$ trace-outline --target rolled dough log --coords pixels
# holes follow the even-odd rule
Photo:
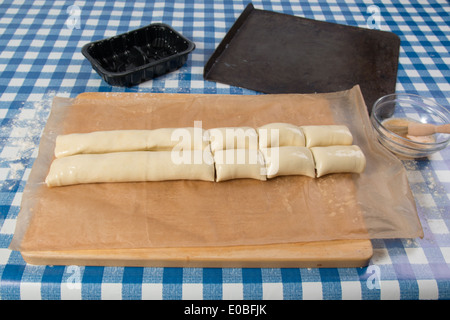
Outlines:
[[[306,141],[306,147],[310,148],[317,146],[347,145],[351,145],[353,142],[353,137],[350,131],[347,126],[341,125],[311,125],[309,126],[302,126],[300,127],[303,131]]]
[[[223,127],[219,128],[215,128],[207,130],[207,135],[209,136],[210,142],[211,150],[213,154],[219,150],[234,149],[249,149],[253,150],[258,149],[258,135],[255,129],[250,127]]]
[[[84,154],[76,155],[55,159],[52,163],[48,174],[45,181],[48,187],[63,186],[88,183],[119,182],[132,182],[178,180],[197,180],[214,181],[215,172],[213,159],[209,149],[205,149],[205,151],[199,150],[173,152],[171,151],[160,151],[152,152],[147,151],[125,152],[120,152],[100,154]]]
[[[61,135],[56,138],[55,153],[56,158],[78,154],[92,154],[131,151],[169,151],[176,147],[179,150],[202,150],[209,146],[209,139],[204,129],[196,127],[188,127],[184,128],[162,128],[150,130],[122,130],[100,131],[85,133],[77,133]]]
[[[214,153],[214,157],[216,174],[216,180],[217,182],[235,179],[248,178],[266,181],[266,171],[264,162],[264,158],[260,150],[254,149],[228,149],[226,150],[218,150]]]
[[[303,175],[315,178],[315,163],[311,152],[307,147],[291,146],[278,147],[261,149],[261,151],[264,156],[267,175],[269,179],[277,176],[294,175]]]
[[[259,145],[260,149],[273,147],[290,146],[298,146],[305,147],[305,137],[301,128],[292,124],[286,123],[281,123],[270,123],[257,128],[259,139]]]
[[[361,173],[364,171],[366,164],[366,159],[360,147],[355,145],[349,146],[337,146],[317,147],[313,147],[310,149],[314,157],[316,172],[316,176],[319,177],[332,173]]]

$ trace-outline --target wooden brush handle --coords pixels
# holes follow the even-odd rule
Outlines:
[[[440,125],[436,127],[436,131],[434,132],[443,133],[450,133],[450,124],[446,124],[444,125]]]
[[[435,126],[437,125],[428,124],[414,123],[410,123],[408,127],[408,134],[414,136],[421,136],[430,135],[436,133],[450,133],[450,124],[441,125]]]

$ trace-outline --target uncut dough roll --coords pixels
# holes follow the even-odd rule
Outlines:
[[[306,143],[306,147],[310,148],[317,146],[347,145],[352,145],[353,141],[353,137],[350,131],[347,126],[341,125],[311,125],[307,126],[301,126],[300,128],[302,129],[305,136]]]
[[[214,155],[216,175],[216,181],[218,182],[235,179],[248,178],[266,181],[266,170],[263,156],[260,150],[254,149],[228,149],[226,150],[217,150]]]
[[[319,177],[332,173],[361,173],[364,171],[366,164],[366,159],[360,147],[355,145],[349,146],[338,146],[316,147],[311,148],[315,163],[316,172],[316,176]]]
[[[261,149],[261,151],[264,156],[267,174],[267,178],[273,178],[278,176],[293,175],[303,175],[315,178],[315,163],[311,152],[307,147],[289,146],[284,146],[282,147],[278,147]]]
[[[219,128],[214,128],[207,130],[207,135],[209,136],[210,142],[211,150],[213,154],[219,150],[234,149],[249,149],[253,150],[258,149],[258,135],[255,129],[250,127],[223,127]]]
[[[279,122],[277,123],[270,123],[257,128],[259,139],[259,145],[260,149],[273,147],[292,146],[298,146],[303,147],[306,145],[305,138],[304,134],[301,128],[292,124]]]
[[[71,155],[93,153],[91,154],[118,152],[137,151],[169,151],[174,148],[186,150],[202,150],[209,146],[209,139],[204,129],[195,127],[188,127],[184,128],[162,128],[150,130],[122,130],[98,131],[87,133],[76,133],[57,136],[55,147],[55,157],[59,158]]]
[[[122,152],[99,154],[84,154],[76,155],[55,159],[52,163],[48,174],[45,181],[48,187],[66,186],[69,185],[91,183],[135,182],[152,181],[179,180],[197,180],[214,181],[215,170],[212,155],[207,148],[205,151],[199,150],[177,152],[165,151],[150,152],[148,151]]]

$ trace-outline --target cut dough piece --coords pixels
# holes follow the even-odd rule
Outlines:
[[[157,181],[174,180],[197,180],[214,181],[215,170],[212,155],[208,149],[204,151],[200,150],[174,152],[170,151],[164,151],[150,152],[146,151],[126,152],[121,152],[101,154],[88,154],[76,155],[55,159],[52,163],[48,174],[45,181],[47,186],[51,187],[90,183],[127,182]],[[185,161],[179,159],[189,159]]]
[[[350,146],[339,146],[317,147],[310,148],[315,161],[316,175],[319,177],[332,173],[361,173],[364,171],[366,164],[366,159],[362,151],[359,146],[354,145]]]
[[[58,136],[56,139],[55,152],[55,157],[59,158],[71,155],[93,153],[91,154],[131,151],[169,151],[176,147],[179,150],[202,150],[209,146],[209,139],[202,128],[194,127],[188,127],[184,128],[163,128],[151,130],[122,130],[100,131],[85,133],[76,133]]]
[[[287,123],[270,123],[257,128],[259,139],[259,145],[260,149],[273,147],[292,146],[298,146],[305,147],[305,137],[303,132],[300,127]]]
[[[278,176],[293,175],[303,175],[315,178],[315,163],[311,152],[307,147],[289,146],[285,146],[281,147],[260,149],[264,156],[267,174],[268,179]]]
[[[347,126],[341,125],[313,125],[309,126],[302,126],[300,127],[303,131],[306,141],[306,147],[324,146],[341,145],[351,145],[353,142],[353,137],[350,131]]]
[[[235,179],[248,178],[266,181],[266,171],[264,162],[264,158],[260,150],[254,149],[228,149],[226,150],[217,150],[214,155],[216,174],[216,180],[217,182]]]
[[[258,149],[258,135],[255,129],[250,127],[223,127],[217,128],[209,129],[207,133],[209,137],[210,141],[211,150],[213,154],[218,150],[235,149],[252,149],[250,150]]]

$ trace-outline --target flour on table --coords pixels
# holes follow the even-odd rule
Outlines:
[[[37,155],[40,139],[47,120],[50,113],[54,93],[45,94],[41,101],[25,102],[20,110],[11,121],[11,125],[2,127],[1,129],[1,135],[7,139],[1,151],[1,155],[6,164],[4,167],[8,169],[5,180],[1,182],[3,188],[11,190],[17,185],[23,177],[26,169],[30,169]]]

